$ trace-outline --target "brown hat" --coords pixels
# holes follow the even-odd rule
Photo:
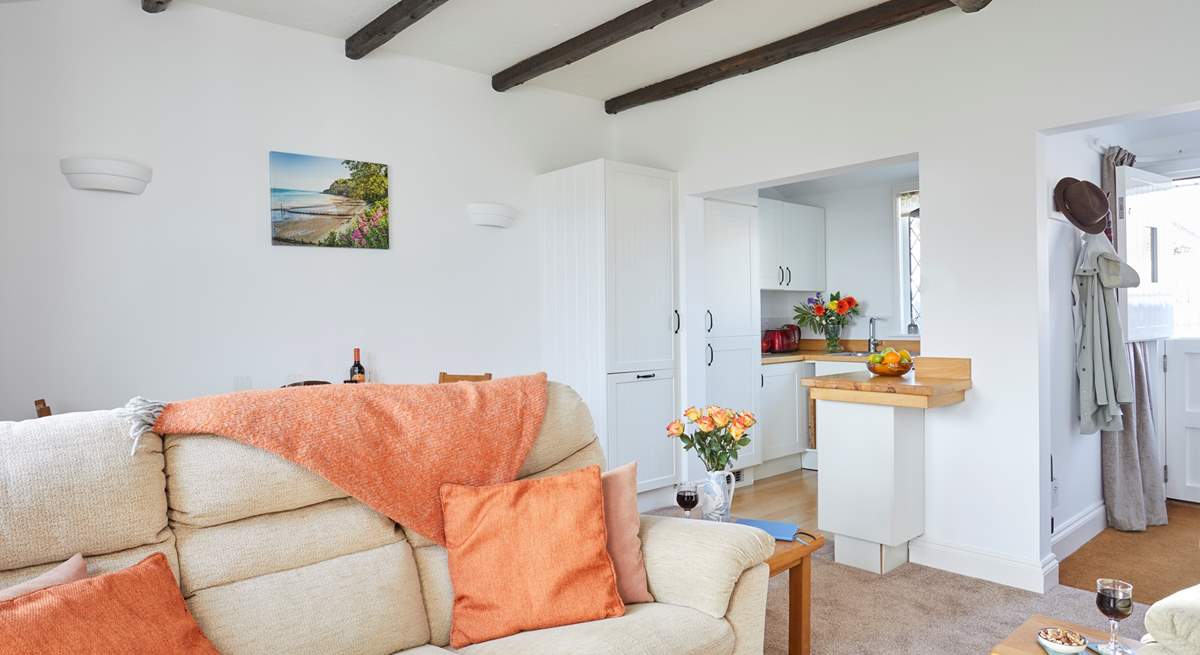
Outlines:
[[[1066,177],[1059,181],[1054,190],[1055,209],[1062,212],[1071,223],[1083,231],[1092,234],[1102,233],[1107,226],[1110,209],[1107,195],[1094,183]]]

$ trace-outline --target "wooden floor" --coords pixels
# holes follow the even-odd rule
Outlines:
[[[817,471],[799,470],[756,481],[753,485],[739,488],[735,491],[732,512],[735,516],[796,523],[800,530],[816,534],[817,528]]]

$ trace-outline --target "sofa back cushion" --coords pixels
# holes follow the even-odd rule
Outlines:
[[[11,586],[45,573],[78,552],[84,554],[92,574],[123,569],[154,553],[163,553],[175,571],[176,559],[173,534],[167,528],[164,464],[161,438],[147,434],[131,457],[128,424],[112,410],[61,414],[22,422],[0,422],[0,588]]]
[[[268,452],[221,437],[168,435],[165,440],[170,523],[177,537],[182,589],[190,609],[207,636],[224,655],[252,655],[287,652],[338,654],[386,655],[429,642],[429,629],[412,549],[395,523],[350,497],[345,492],[311,472]]]

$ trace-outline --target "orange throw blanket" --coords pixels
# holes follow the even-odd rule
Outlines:
[[[321,476],[375,510],[443,545],[445,540],[439,490],[443,483],[479,486],[513,481],[541,427],[547,405],[546,374],[540,374],[481,382],[429,385],[325,385],[239,392],[168,403],[151,428],[155,434],[214,434],[268,450]]]

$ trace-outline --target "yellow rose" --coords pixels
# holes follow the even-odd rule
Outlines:
[[[738,421],[734,421],[731,425],[729,429],[730,434],[735,441],[741,438],[746,431]]]
[[[826,303],[826,308],[831,311],[836,311],[838,307],[837,301],[832,301],[832,300]]]
[[[723,409],[721,409],[711,415],[717,428],[724,428],[729,424],[732,418],[730,412]]]
[[[698,418],[700,418],[701,414],[699,410],[693,406],[687,408],[684,413],[684,417],[690,422],[696,422]]]
[[[723,410],[720,406],[710,405],[704,409],[704,414],[710,416],[714,416]]]
[[[684,426],[682,422],[678,420],[674,420],[665,428],[669,437],[676,437],[682,435],[684,431]]]

